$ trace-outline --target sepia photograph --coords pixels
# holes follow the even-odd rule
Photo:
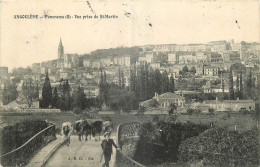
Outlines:
[[[0,0],[0,167],[157,167],[260,167],[259,117],[260,71],[260,1],[254,0],[94,0]]]

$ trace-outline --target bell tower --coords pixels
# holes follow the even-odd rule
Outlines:
[[[64,59],[64,47],[63,47],[61,38],[60,37],[60,41],[58,49],[58,59]]]

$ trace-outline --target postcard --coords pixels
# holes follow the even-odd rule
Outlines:
[[[259,90],[260,24],[259,1],[255,0],[150,0],[96,0],[1,0],[0,6],[0,166],[60,167],[106,167],[110,166],[125,167],[201,166],[259,166]]]

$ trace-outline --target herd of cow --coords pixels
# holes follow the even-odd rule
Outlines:
[[[85,141],[87,141],[89,136],[89,139],[91,139],[91,134],[94,138],[95,136],[95,141],[97,141],[97,137],[98,137],[100,141],[100,135],[106,132],[112,132],[113,126],[112,122],[108,120],[103,122],[98,120],[93,122],[92,122],[85,120],[79,120],[72,124],[71,122],[66,122],[62,124],[62,133],[66,139],[69,138],[70,138],[71,134],[76,133],[79,137],[79,141],[80,141],[84,140],[84,136],[85,136]],[[70,143],[69,139],[67,145],[69,145],[69,141]]]

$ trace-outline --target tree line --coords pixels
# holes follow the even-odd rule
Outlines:
[[[81,111],[94,105],[93,103],[94,99],[87,99],[83,88],[79,86],[75,90],[71,91],[71,87],[68,80],[64,80],[62,79],[60,84],[59,86],[52,89],[49,78],[47,72],[45,79],[45,81],[42,88],[42,98],[40,101],[40,108],[55,108],[60,109],[63,111],[67,111],[72,110],[77,113],[80,113]]]
[[[119,67],[118,74],[118,84],[110,83],[109,85],[106,79],[106,72],[101,70],[101,76],[99,89],[100,91],[99,102],[106,104],[110,108],[116,110],[130,110],[139,108],[139,102],[144,101],[150,99],[154,97],[155,93],[161,94],[167,92],[175,92],[174,79],[172,73],[170,77],[166,69],[162,74],[159,69],[154,70],[154,69],[150,67],[147,63],[144,63],[139,66],[135,66],[130,69],[130,74],[129,85],[130,86],[126,87],[126,80],[124,76],[124,72]]]
[[[239,98],[240,99],[255,99],[255,98],[257,94],[257,88],[255,84],[255,78],[253,78],[251,69],[248,73],[247,75],[246,72],[243,76],[243,71],[240,71],[238,75],[237,73],[236,80],[236,81],[234,84],[233,78],[233,69],[234,68],[230,67],[229,78],[229,99],[232,100]],[[236,86],[236,89],[234,89],[234,85]],[[222,88],[223,89],[224,89],[223,85]],[[244,75],[245,79],[243,77]]]

